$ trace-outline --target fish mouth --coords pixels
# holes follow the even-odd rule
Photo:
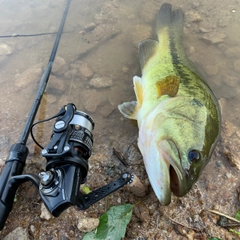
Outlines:
[[[181,166],[181,160],[179,152],[177,147],[175,143],[171,140],[161,140],[158,144],[154,141],[143,141],[139,137],[138,145],[140,150],[143,155],[145,166],[151,185],[158,199],[162,205],[166,205],[170,204],[171,200],[171,191],[177,196],[183,196],[187,191],[186,177],[184,172]]]
[[[174,169],[172,165],[171,164],[169,169],[170,181],[170,188],[173,193],[177,196],[181,196],[182,195],[180,189],[181,189],[181,185],[179,181],[179,179],[177,175],[175,170]]]
[[[169,183],[166,187],[165,185],[166,196],[170,195],[172,191],[176,196],[181,196],[185,195],[186,191],[186,182],[185,175],[181,166],[181,158],[177,147],[175,143],[171,140],[162,140],[159,144],[159,161],[163,161],[166,166],[165,170],[168,170],[168,175],[167,173],[165,177],[169,179]],[[169,198],[168,201],[162,201],[165,206],[171,202],[171,198]]]

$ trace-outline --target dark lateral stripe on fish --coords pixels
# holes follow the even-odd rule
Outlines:
[[[159,12],[157,16],[157,24],[156,28],[157,34],[161,31],[161,29],[167,26],[168,28],[168,32],[170,41],[169,45],[171,58],[172,58],[172,63],[177,71],[178,76],[180,77],[182,81],[181,82],[185,85],[189,84],[191,81],[191,77],[189,74],[188,69],[186,73],[186,70],[184,66],[185,64],[189,66],[189,62],[183,50],[182,43],[183,23],[184,19],[184,15],[183,10],[179,9],[172,11],[172,5],[167,3],[164,3],[161,7]],[[158,40],[161,41],[161,39]]]
[[[181,81],[182,84],[187,85],[191,83],[192,79],[190,75],[189,76],[190,70],[185,68],[185,64],[189,65],[189,62],[183,50],[182,43],[183,23],[184,19],[184,15],[182,11],[183,10],[178,9],[169,13],[171,17],[171,25],[169,26],[170,44],[170,52],[172,59],[172,63],[177,71],[178,76],[180,77]]]
[[[183,10],[179,9],[172,11],[172,7],[171,4],[163,4],[158,14],[157,25],[157,30],[158,32],[160,27],[167,26],[168,27],[170,43],[170,52],[172,60],[172,65],[173,63],[177,75],[179,76],[181,84],[188,86],[188,91],[189,95],[194,95],[198,90],[199,95],[210,95],[210,93],[204,91],[195,84],[193,84],[193,75],[198,76],[199,80],[204,85],[208,85],[202,81],[196,70],[188,59],[185,53],[182,45],[183,25],[184,19],[184,15]],[[212,112],[208,114],[210,114],[213,119],[219,114],[216,112]],[[160,21],[163,21],[162,26],[161,26]],[[213,91],[209,88],[210,92]],[[205,96],[208,97],[210,96]]]
[[[187,61],[181,45],[182,44],[183,24],[184,16],[183,12],[179,9],[178,10],[172,11],[171,16],[172,19],[171,24],[169,31],[170,37],[170,47],[172,59],[172,63],[175,64],[183,64],[185,60],[186,61]]]

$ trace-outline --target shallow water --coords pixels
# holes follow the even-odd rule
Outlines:
[[[49,83],[36,120],[47,118],[58,112],[61,107],[69,102],[73,102],[79,110],[84,111],[94,118],[95,123],[94,136],[94,154],[106,154],[102,151],[110,152],[113,146],[123,146],[118,143],[128,139],[127,144],[137,136],[137,127],[133,125],[119,113],[117,106],[124,101],[131,101],[135,99],[132,80],[133,75],[141,75],[138,59],[137,45],[140,41],[153,36],[152,27],[155,21],[155,16],[163,1],[144,0],[130,1],[85,0],[81,1],[72,0],[62,37],[59,46]],[[239,132],[240,122],[240,107],[239,103],[240,97],[240,34],[239,30],[240,18],[240,2],[235,0],[225,1],[182,1],[176,0],[171,2],[174,7],[181,7],[185,13],[184,37],[183,41],[187,54],[203,75],[219,100],[222,111],[223,121],[231,122]],[[1,89],[0,102],[1,122],[0,139],[0,165],[6,159],[10,146],[18,141],[37,91],[40,78],[47,64],[55,39],[54,34],[40,36],[0,38],[0,79]],[[0,0],[0,35],[51,33],[57,32],[65,5],[65,1],[54,1],[42,0],[26,1]],[[219,174],[227,170],[231,176],[214,183],[216,177],[212,176],[212,169],[216,169],[215,162],[207,168],[199,182],[199,188],[204,189],[207,181],[213,187],[214,193],[226,183],[233,187],[230,192],[234,192],[239,183],[236,168],[229,167],[220,146],[214,157],[215,161],[221,161],[224,167]],[[39,141],[43,146],[49,142],[53,121],[37,128],[35,132]],[[39,156],[39,151],[29,137],[28,146],[30,151],[29,160],[34,162]],[[97,78],[111,80],[109,86],[98,88],[90,85],[90,79]],[[225,209],[232,214],[239,207],[235,196],[231,201],[232,207]],[[218,196],[203,196],[214,201]],[[226,181],[230,178],[234,182],[234,186]]]

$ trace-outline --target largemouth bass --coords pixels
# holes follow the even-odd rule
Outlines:
[[[168,205],[171,201],[171,192],[180,197],[188,193],[191,188],[208,162],[215,147],[219,136],[221,120],[218,102],[211,89],[196,72],[194,68],[185,55],[181,42],[183,27],[184,15],[181,9],[173,10],[171,4],[163,3],[157,16],[156,32],[158,40],[149,39],[145,40],[139,44],[139,52],[142,74],[142,78],[135,76],[133,79],[135,92],[137,101],[126,102],[118,106],[120,111],[125,117],[137,120],[139,129],[138,146],[141,152],[149,179],[152,187],[161,204]]]

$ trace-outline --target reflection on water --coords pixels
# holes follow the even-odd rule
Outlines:
[[[118,111],[117,105],[124,101],[133,100],[134,95],[133,91],[132,76],[141,74],[138,60],[137,47],[138,42],[153,36],[152,29],[155,15],[163,1],[146,0],[130,1],[86,0],[80,1],[72,0],[64,30],[60,43],[53,69],[42,105],[39,111],[38,119],[46,118],[58,112],[61,107],[69,102],[73,102],[79,110],[87,112],[95,121],[94,146],[105,144],[110,147],[118,145],[118,140],[126,136],[130,139],[137,135],[137,128],[124,119]],[[239,23],[240,19],[240,7],[236,0],[225,1],[221,0],[217,3],[209,1],[182,1],[176,0],[171,3],[183,9],[185,13],[184,43],[188,56],[199,68],[220,101],[224,119],[240,127],[239,110],[240,41]],[[0,160],[6,159],[10,145],[18,140],[37,91],[40,78],[46,66],[56,35],[45,35],[43,36],[0,38],[0,79],[1,89],[0,102],[1,122],[0,141]],[[58,1],[41,0],[26,1],[0,0],[0,35],[27,34],[54,32],[58,30],[65,4],[64,0]],[[37,130],[39,138],[43,145],[48,142],[51,130],[51,124],[47,124],[42,128]],[[34,151],[31,139],[29,139],[30,153]]]

